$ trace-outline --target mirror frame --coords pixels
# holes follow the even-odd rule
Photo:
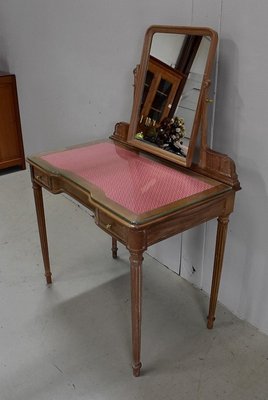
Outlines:
[[[218,35],[213,29],[206,27],[169,26],[163,25],[155,25],[148,28],[145,35],[145,36],[140,65],[138,65],[135,72],[134,97],[132,112],[128,133],[127,141],[131,146],[142,150],[149,153],[187,167],[190,167],[193,157],[197,138],[200,126],[203,106],[206,102],[207,93],[210,82],[210,76],[212,69],[218,41]],[[150,142],[141,141],[135,138],[140,117],[140,106],[143,93],[150,53],[153,37],[155,33],[163,33],[189,35],[205,36],[209,36],[211,40],[201,86],[200,93],[194,118],[192,130],[190,136],[189,146],[186,158],[181,157],[176,154],[170,152],[159,147],[153,146]]]

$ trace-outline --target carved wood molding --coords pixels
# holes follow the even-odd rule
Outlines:
[[[129,123],[123,122],[117,122],[115,126],[112,136],[109,137],[114,140],[126,143],[127,141],[128,131],[129,127]]]
[[[194,171],[205,175],[212,178],[220,181],[231,186],[236,190],[240,190],[241,188],[236,171],[236,167],[234,161],[228,156],[224,154],[215,151],[209,148],[205,149],[205,156],[202,165],[203,166],[194,164],[190,167]]]

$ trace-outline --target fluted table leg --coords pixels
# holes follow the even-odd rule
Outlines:
[[[207,319],[207,328],[212,330],[215,317],[215,313],[217,301],[220,282],[223,262],[224,252],[227,234],[228,223],[229,221],[229,216],[219,217],[218,222],[216,242],[215,251],[213,273],[210,298],[209,313]]]
[[[48,284],[52,283],[52,276],[50,268],[49,256],[47,239],[45,219],[43,200],[42,191],[42,187],[37,184],[33,181],[33,189],[35,202],[36,210],[38,225],[40,240],[45,271],[45,275],[47,283]]]
[[[131,281],[131,296],[132,318],[132,349],[133,365],[132,363],[133,370],[133,374],[136,378],[140,375],[141,363],[140,357],[141,353],[141,315],[142,293],[142,264],[143,258],[141,250],[136,252],[131,251],[130,254]]]

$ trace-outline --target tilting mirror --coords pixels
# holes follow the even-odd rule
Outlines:
[[[161,26],[153,26],[147,32],[144,45],[142,60],[137,75],[135,97],[128,139],[134,146],[187,166],[191,165],[196,138],[200,124],[202,107],[215,52],[217,41],[217,35],[213,30],[206,28],[169,27]]]

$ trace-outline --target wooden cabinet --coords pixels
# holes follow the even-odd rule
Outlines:
[[[25,161],[22,137],[20,119],[15,75],[7,73],[0,72],[0,169],[2,169],[17,166],[25,170]]]

